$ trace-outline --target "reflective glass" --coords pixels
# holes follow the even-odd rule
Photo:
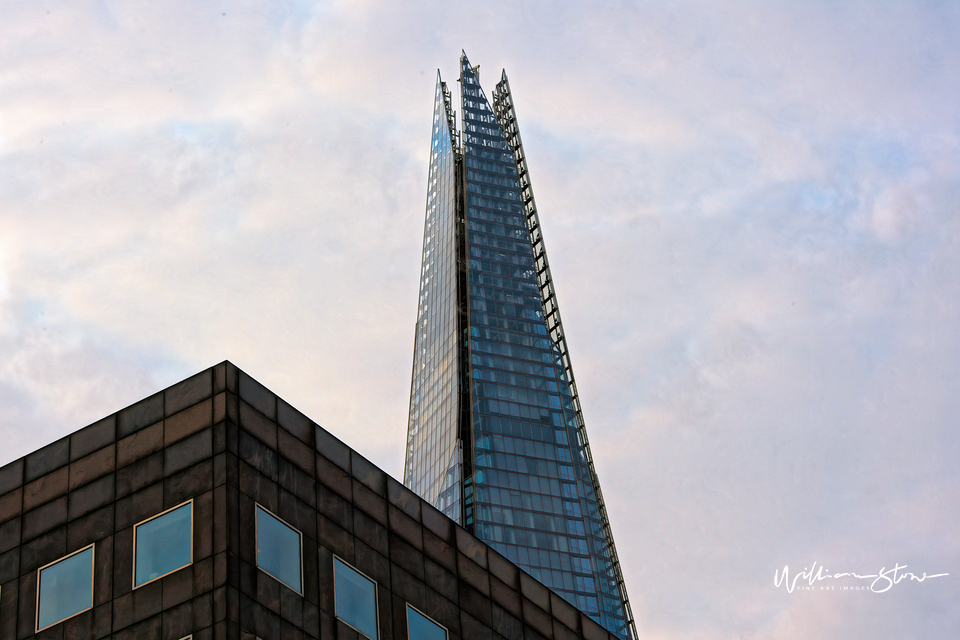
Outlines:
[[[409,640],[447,640],[447,630],[408,604],[407,608],[408,634]]]
[[[298,593],[302,593],[301,580],[301,540],[300,533],[283,522],[257,504],[256,509],[257,566]]]
[[[550,338],[547,319],[556,309],[555,298],[542,299],[538,275],[547,267],[538,226],[527,219],[523,201],[530,197],[528,175],[522,175],[504,130],[480,85],[476,70],[464,56],[461,60],[462,132],[465,166],[467,241],[469,255],[467,299],[470,307],[470,343],[474,495],[465,500],[465,519],[478,535],[552,589],[612,631],[626,636],[626,617],[608,552],[609,543],[601,525],[593,482],[562,354]]]
[[[457,178],[460,165],[453,136],[450,96],[445,84],[437,77],[423,244],[419,304],[416,332],[404,480],[406,485],[425,498],[449,517],[461,524],[461,500],[462,452],[457,435],[458,415],[463,408],[460,404],[458,377],[461,342],[456,339],[459,315],[466,310],[459,308],[457,294],[457,256],[463,241],[457,230]]]
[[[602,517],[573,387],[568,377],[568,362],[556,333],[559,313],[551,288],[540,283],[550,275],[538,221],[526,208],[532,201],[528,172],[511,145],[517,142],[514,117],[503,106],[513,103],[504,79],[488,102],[478,72],[463,55],[460,69],[461,125],[459,132],[445,84],[438,79],[435,105],[404,481],[406,485],[617,635],[627,638],[627,618]]]
[[[377,614],[376,583],[361,574],[335,556],[334,560],[335,578],[335,596],[336,616],[362,634],[373,640],[377,640],[378,635]]]
[[[39,570],[38,582],[38,603],[37,626],[38,631],[93,607],[93,579],[94,545],[86,548]]]
[[[135,588],[192,563],[192,501],[182,505],[135,526],[134,538],[135,552]]]
[[[535,254],[520,194],[522,187],[513,153],[469,62],[462,58],[463,134],[466,176],[469,277],[471,372],[476,495],[466,507],[468,524],[473,514],[476,534],[523,567],[526,571],[614,631],[622,632],[626,623],[616,581],[599,580],[608,561],[607,543],[598,518],[591,477],[560,352],[548,336],[544,306],[536,273],[543,267],[543,257]]]

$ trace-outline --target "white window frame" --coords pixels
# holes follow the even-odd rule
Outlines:
[[[94,542],[82,548],[64,556],[37,569],[36,623],[35,626],[37,632],[50,628],[94,608],[95,591],[96,549]],[[40,628],[40,606],[41,584],[41,576],[43,571],[72,557],[88,550],[92,549],[91,557],[90,576],[91,577],[90,584],[90,606]]]
[[[134,525],[133,530],[133,559],[132,578],[133,590],[142,587],[193,564],[194,560],[194,499],[191,499],[148,518]],[[186,564],[149,580],[138,585],[136,581],[137,547],[137,528],[140,526],[152,521],[187,505],[190,504],[190,561]]]
[[[411,609],[434,624],[443,629],[447,640],[449,640],[449,629],[435,620],[430,616],[408,602],[406,602],[407,612],[407,627],[408,637],[411,640],[415,640],[410,637],[410,627],[409,623],[410,617],[409,610]]]
[[[334,608],[335,618],[357,632],[361,637],[375,640],[379,640],[379,587],[378,582],[366,574],[344,559],[334,554],[333,559],[334,585]],[[337,614],[336,593],[336,562],[337,560],[374,584],[374,609],[376,620],[375,625],[376,633],[376,637],[372,638],[364,633],[342,618]]]
[[[302,596],[304,595],[303,544],[303,534],[300,530],[259,503],[255,503],[254,525],[255,531],[255,562],[257,569],[276,580],[296,593]],[[300,588],[298,589],[289,584],[285,581],[271,573],[259,564],[259,534],[256,511],[257,507],[298,534],[299,542],[299,568]]]

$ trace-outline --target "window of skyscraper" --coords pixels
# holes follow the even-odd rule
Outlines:
[[[301,534],[258,504],[256,508],[256,526],[257,566],[266,573],[302,595],[301,577],[302,573],[301,554]]]
[[[443,627],[408,604],[407,607],[408,639],[412,640],[447,640],[447,630]]]
[[[94,544],[41,568],[38,573],[38,593],[37,630],[39,631],[76,615],[93,607]]]
[[[378,640],[377,598],[376,583],[354,569],[338,558],[334,556],[335,598],[336,617],[372,640]]]
[[[134,589],[191,564],[192,560],[192,500],[135,525],[134,530]]]

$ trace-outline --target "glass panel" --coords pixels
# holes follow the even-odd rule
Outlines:
[[[135,526],[134,540],[135,550],[135,588],[191,564],[192,560],[192,501]]]
[[[627,637],[624,609],[611,561],[610,546],[601,522],[593,481],[562,355],[550,337],[548,318],[555,312],[555,299],[544,305],[538,276],[546,266],[546,254],[534,246],[540,232],[530,230],[522,194],[528,188],[504,130],[495,116],[474,69],[464,55],[461,59],[462,134],[464,161],[463,187],[466,197],[468,281],[459,293],[462,304],[469,303],[470,390],[473,444],[473,499],[465,501],[466,522],[473,525],[478,536],[555,592],[622,637]]]
[[[93,607],[93,575],[94,545],[86,548],[52,564],[40,569],[38,581],[38,603],[37,626],[38,631]]]
[[[456,258],[462,239],[458,233],[458,190],[456,185],[460,167],[451,134],[452,106],[446,85],[438,76],[437,80],[424,230],[419,305],[415,342],[404,478],[404,484],[426,498],[447,516],[462,524],[462,451],[458,436],[458,416],[462,408],[460,401],[461,388],[458,379],[461,342],[458,338],[458,320],[461,309],[457,297],[458,264]]]
[[[364,635],[373,640],[377,640],[377,616],[376,583],[367,578],[339,559],[334,557],[335,577],[335,604],[337,617]]]
[[[407,609],[408,631],[408,638],[411,640],[447,640],[447,633],[446,629],[421,613],[408,604]]]
[[[300,533],[283,522],[257,504],[256,508],[257,564],[259,568],[297,592],[302,594],[301,579],[301,542]]]

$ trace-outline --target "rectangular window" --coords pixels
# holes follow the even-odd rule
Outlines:
[[[334,556],[335,600],[336,617],[372,640],[377,640],[378,636],[377,598],[376,583],[354,569],[338,558]]]
[[[408,604],[407,607],[408,639],[413,640],[448,640],[447,629],[440,625]]]
[[[193,547],[192,540],[192,500],[139,523],[134,528],[134,589],[191,564]]]
[[[93,604],[94,544],[39,569],[38,577],[37,632],[92,608]]]
[[[257,566],[266,573],[302,595],[301,533],[257,504],[256,509],[256,528]]]

